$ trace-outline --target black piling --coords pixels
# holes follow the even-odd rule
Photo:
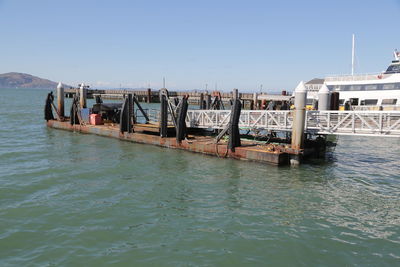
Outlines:
[[[76,124],[80,124],[79,113],[79,99],[77,95],[74,95],[70,111],[70,124],[72,125]]]
[[[120,132],[123,133],[128,131],[128,127],[127,126],[128,122],[126,114],[128,113],[129,107],[129,102],[127,97],[125,97],[123,101],[124,101],[121,109],[120,116]]]
[[[205,109],[205,108],[204,93],[200,93],[199,108],[200,109]]]
[[[206,96],[206,108],[207,110],[211,109],[212,99],[211,101],[211,96],[212,95],[208,94]]]
[[[133,131],[133,123],[135,122],[134,113],[134,107],[133,94],[129,93],[131,94],[128,94],[128,115],[127,113],[128,119],[128,133],[132,133]]]
[[[220,94],[216,94],[212,103],[211,108],[214,110],[219,110],[224,109],[223,103]]]
[[[179,143],[184,139],[186,138],[186,123],[185,121],[187,113],[188,107],[188,96],[184,96],[178,105],[177,112],[177,120],[176,139],[178,143],[179,141]]]
[[[54,100],[54,97],[52,92],[50,92],[47,96],[45,105],[44,110],[44,118],[46,121],[53,120],[54,120],[54,117],[52,111],[52,104]]]
[[[120,132],[122,133],[126,132],[131,133],[133,132],[133,103],[132,94],[128,94],[128,96],[124,98],[124,100],[121,111],[120,116]]]
[[[163,137],[167,137],[168,125],[168,110],[167,95],[161,91],[160,92],[160,102],[161,106],[160,111],[160,125],[159,123],[160,131],[160,136]]]
[[[332,92],[330,100],[331,100],[330,106],[330,110],[339,110],[339,92]]]
[[[241,146],[240,136],[239,127],[239,121],[241,110],[241,101],[238,99],[234,99],[232,105],[231,109],[231,113],[229,127],[229,138],[228,147],[233,153],[235,150],[235,148]]]
[[[103,103],[103,99],[102,101],[101,95],[97,95],[96,97],[95,95],[95,100],[96,104],[99,104]]]

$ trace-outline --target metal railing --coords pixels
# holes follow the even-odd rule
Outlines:
[[[306,111],[305,131],[309,133],[320,134],[349,135],[362,135],[366,136],[375,135],[383,135],[400,137],[400,111]],[[286,111],[242,110],[239,121],[239,129],[287,131],[291,131],[293,119],[293,111]],[[196,128],[201,128],[224,129],[229,122],[230,118],[230,110],[188,110],[186,121],[187,127]]]
[[[384,135],[400,137],[400,111],[307,111],[306,128],[305,126],[307,132],[314,132],[320,134],[353,135],[360,135],[369,136]]]
[[[329,82],[346,81],[355,81],[374,80],[380,80],[386,78],[390,76],[390,74],[376,73],[369,73],[371,74],[367,74],[347,75],[329,76],[325,78],[325,82]]]
[[[161,113],[159,109],[144,109],[149,119],[149,122],[155,124],[159,123],[160,119]],[[173,124],[171,115],[172,114],[168,113],[168,124]]]
[[[281,111],[277,110],[275,111],[253,110],[242,110],[239,120],[239,128],[244,129],[253,129],[286,130],[291,130],[292,122],[292,111]],[[204,128],[223,129],[229,123],[231,110],[188,110],[186,120],[187,127]]]
[[[354,111],[380,111],[378,110],[387,111],[400,111],[400,106],[398,105],[383,105],[379,106],[375,105],[367,105],[365,106],[351,106],[351,109]]]

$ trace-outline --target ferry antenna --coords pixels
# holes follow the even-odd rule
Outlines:
[[[354,73],[354,69],[355,55],[355,36],[353,33],[352,38],[352,61],[351,74],[353,77]]]

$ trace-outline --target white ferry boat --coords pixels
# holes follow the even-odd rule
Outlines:
[[[305,84],[308,91],[308,105],[312,105],[318,99],[318,91],[324,82],[331,92],[339,92],[339,99],[340,109],[369,110],[400,110],[400,52],[395,51],[394,53],[395,61],[394,59],[385,72],[373,74],[357,75],[331,76],[324,79],[315,79]]]

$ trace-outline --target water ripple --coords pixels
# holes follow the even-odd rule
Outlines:
[[[396,265],[400,256],[400,189],[400,140],[340,137],[335,151],[330,153],[327,158],[316,160],[299,168],[284,167],[280,168],[257,163],[232,160],[218,160],[213,157],[87,135],[47,129],[42,119],[44,92],[39,90],[9,91],[0,100],[0,144],[0,266],[37,265],[41,266],[80,265],[93,266],[114,264],[119,265],[205,266],[280,265]],[[27,94],[19,109],[15,111],[12,104],[20,93]]]

